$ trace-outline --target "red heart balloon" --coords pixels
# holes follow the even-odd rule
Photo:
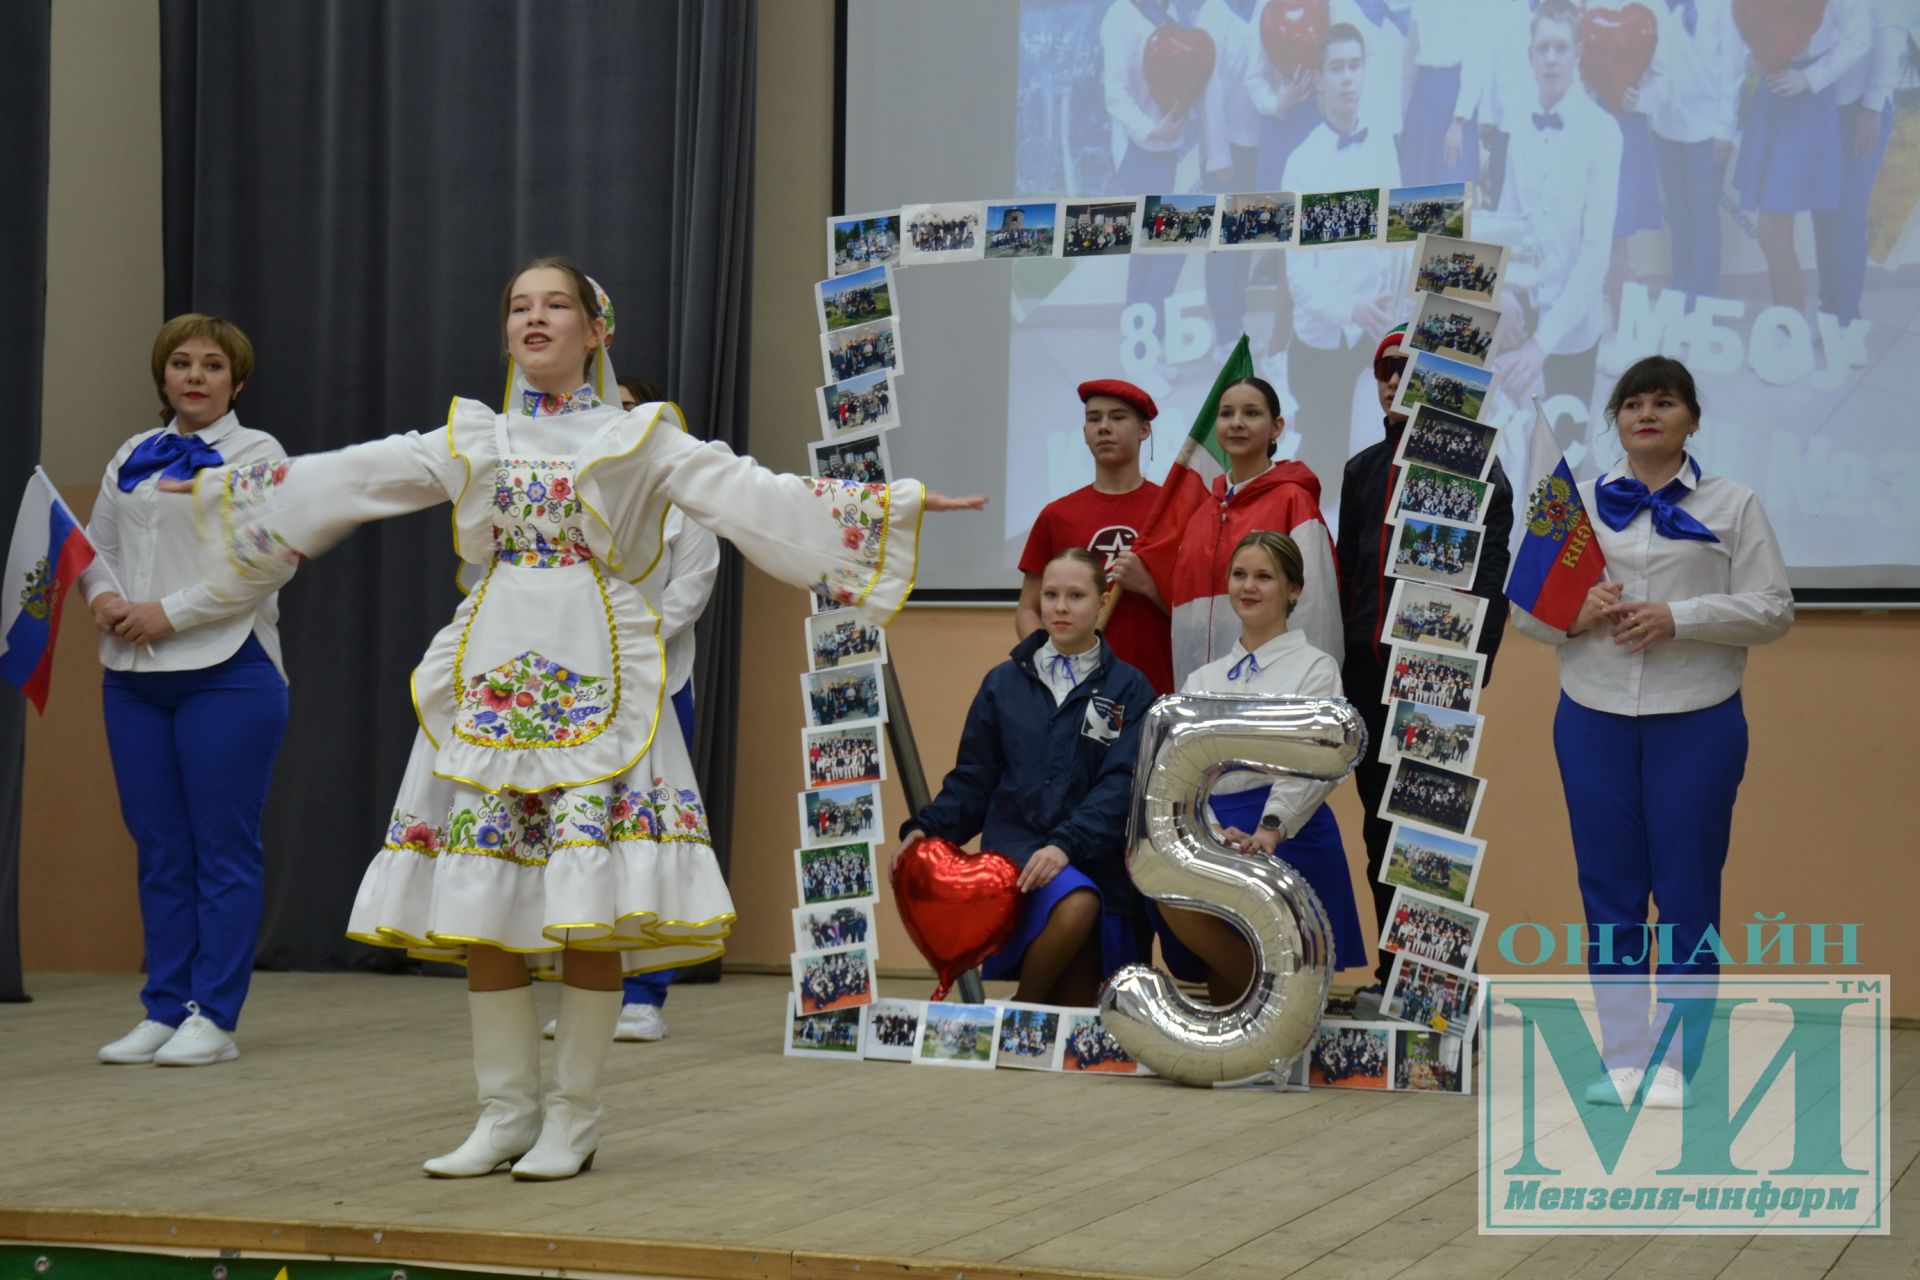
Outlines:
[[[941,1000],[956,979],[999,950],[1013,933],[1019,912],[1018,868],[1004,856],[991,852],[969,855],[945,839],[931,838],[916,841],[894,865],[891,875],[895,904],[911,940],[936,971],[940,981],[932,999]]]
[[[1587,8],[1581,17],[1579,37],[1581,68],[1588,84],[1610,110],[1620,111],[1625,93],[1638,83],[1650,65],[1657,45],[1658,27],[1656,16],[1645,6],[1634,2],[1617,9]]]
[[[1199,97],[1214,69],[1217,54],[1211,37],[1205,30],[1166,23],[1157,28],[1148,39],[1143,56],[1143,69],[1149,90],[1162,109],[1170,116],[1182,115]]]
[[[1824,17],[1827,0],[1733,0],[1733,14],[1737,28],[1756,59],[1770,72],[1779,72],[1804,51]]]
[[[1327,0],[1288,3],[1284,0],[1275,0],[1262,13],[1260,23],[1260,39],[1270,62],[1289,80],[1303,69],[1315,65],[1319,44],[1330,24]]]

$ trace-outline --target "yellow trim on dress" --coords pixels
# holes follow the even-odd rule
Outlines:
[[[600,524],[606,535],[610,552],[617,550],[614,531],[610,523],[587,499],[581,487],[588,472],[602,462],[629,456],[645,446],[665,409],[672,405],[684,431],[684,422],[677,405],[661,401],[661,407],[648,424],[639,441],[621,453],[604,455],[589,462],[574,473],[573,483],[583,508]],[[617,573],[624,571],[624,565],[615,563],[609,558],[607,567]],[[658,563],[660,551],[657,551],[654,564]]]
[[[490,749],[518,751],[548,749],[569,749],[592,741],[614,724],[620,709],[623,682],[621,674],[618,628],[605,579],[596,560],[587,559],[584,563],[594,576],[607,622],[612,666],[612,701],[605,721],[568,741],[512,742],[487,740],[461,730],[457,712],[463,700],[465,653],[472,626],[484,604],[486,590],[494,571],[493,565],[473,592],[473,606],[457,644],[452,673],[452,684],[456,716],[451,725],[453,735],[468,744]],[[658,618],[656,614],[656,635],[658,630]]]
[[[927,508],[926,499],[926,485],[921,483],[921,505],[917,515],[913,549],[914,563],[910,571],[907,586],[899,601],[882,626],[887,627],[891,625],[910,597],[917,582],[917,570],[921,532]]]
[[[464,560],[460,548],[460,510],[464,495],[471,483],[472,469],[470,456],[459,451],[455,446],[454,416],[460,399],[456,394],[450,401],[447,418],[448,444],[451,457],[461,461],[465,469],[466,477],[454,499],[450,516],[455,564],[454,578],[456,588],[463,597],[470,593],[460,580],[460,566]]]

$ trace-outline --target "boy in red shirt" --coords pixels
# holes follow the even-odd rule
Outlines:
[[[1152,511],[1161,486],[1143,479],[1139,464],[1139,449],[1150,433],[1158,408],[1146,391],[1124,380],[1104,379],[1081,383],[1077,391],[1085,408],[1083,434],[1096,466],[1094,482],[1045,506],[1036,520],[1019,563],[1024,578],[1015,620],[1018,637],[1024,638],[1039,628],[1040,575],[1053,556],[1067,547],[1084,547],[1103,557],[1110,573],[1115,556],[1130,548]],[[1158,695],[1173,693],[1170,621],[1159,600],[1130,590],[1124,593],[1104,633],[1117,656],[1143,673]]]

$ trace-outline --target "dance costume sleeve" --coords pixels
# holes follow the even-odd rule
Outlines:
[[[362,524],[406,514],[458,498],[470,479],[465,458],[452,450],[450,429],[442,428],[426,434],[411,432],[330,452],[201,471],[194,480],[192,500],[202,539],[204,584],[215,599],[229,602],[251,598],[285,584],[302,561],[322,554]]]
[[[236,599],[221,599],[203,582],[197,582],[166,595],[159,602],[175,632],[255,609],[261,600],[277,588],[270,582],[260,583]],[[278,459],[286,457],[284,447],[270,435],[259,433],[249,439],[240,451],[228,455],[237,466],[264,459]]]
[[[1784,636],[1794,620],[1794,606],[1783,557],[1758,497],[1749,492],[1737,515],[1730,550],[1729,592],[1700,595],[1670,603],[1676,638],[1737,646],[1764,644]]]
[[[901,838],[915,828],[927,835],[962,844],[980,834],[993,792],[1007,768],[1001,741],[998,706],[992,692],[992,675],[980,688],[970,708],[957,752],[955,765],[943,779],[939,794],[901,826]]]

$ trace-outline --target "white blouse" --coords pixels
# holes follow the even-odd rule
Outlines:
[[[1081,652],[1063,656],[1050,638],[1035,653],[1032,664],[1040,680],[1051,692],[1057,708],[1093,670],[1100,658],[1101,646],[1097,641]],[[1053,660],[1064,656],[1066,660],[1065,670]]]
[[[1301,631],[1287,631],[1254,651],[1251,662],[1241,665],[1249,653],[1238,640],[1227,655],[1192,672],[1180,688],[1182,693],[1234,694],[1265,698],[1292,696],[1328,698],[1344,698],[1339,667],[1331,656],[1312,646]],[[1253,770],[1225,774],[1213,786],[1213,794],[1227,794],[1272,785],[1264,816],[1278,817],[1288,838],[1294,835],[1312,815],[1330,788],[1327,784],[1303,778],[1277,777]],[[1231,674],[1239,666],[1238,678]]]
[[[174,632],[146,645],[135,645],[111,633],[100,636],[99,657],[106,669],[127,672],[198,670],[219,664],[237,652],[249,634],[255,635],[272,663],[286,675],[277,628],[277,591],[254,591],[228,602],[202,586],[192,503],[184,494],[160,492],[158,472],[143,479],[131,492],[121,492],[117,482],[121,466],[139,443],[162,433],[179,434],[176,421],[165,427],[139,433],[125,442],[109,462],[86,530],[98,557],[79,578],[79,589],[87,602],[116,587],[129,603],[160,601]],[[200,440],[217,450],[228,465],[242,465],[285,458],[285,448],[269,434],[244,427],[231,411],[196,434]]]
[[[1781,638],[1794,621],[1794,607],[1782,553],[1756,494],[1736,481],[1706,472],[1696,478],[1689,457],[1679,476],[1692,491],[1679,506],[1721,539],[1714,543],[1664,537],[1653,530],[1651,511],[1640,510],[1624,530],[1616,532],[1595,516],[1592,524],[1606,563],[1605,578],[1623,583],[1623,602],[1668,602],[1672,611],[1676,637],[1655,643],[1635,655],[1613,640],[1611,628],[1602,622],[1571,638],[1515,606],[1511,617],[1523,633],[1558,647],[1562,690],[1578,704],[1622,715],[1669,714],[1714,706],[1739,692],[1748,647]],[[1577,486],[1588,513],[1595,512],[1594,480]],[[1602,478],[1607,481],[1629,474],[1624,461]]]
[[[666,647],[666,692],[670,698],[692,678],[696,648],[695,629],[711,597],[720,563],[720,548],[717,538],[703,526],[688,520],[677,506],[669,510],[664,530],[667,550],[655,572],[638,584],[655,599],[661,619],[661,637]]]

